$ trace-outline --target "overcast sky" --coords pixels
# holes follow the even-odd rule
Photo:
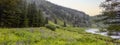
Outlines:
[[[93,16],[101,13],[101,9],[99,7],[100,3],[104,1],[102,0],[47,0],[58,5],[65,6],[63,7],[68,7],[74,9],[85,12],[86,13],[90,15],[91,16]]]

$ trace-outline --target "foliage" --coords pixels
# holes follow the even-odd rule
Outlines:
[[[65,21],[64,22],[64,23],[63,27],[67,27],[67,25]]]
[[[20,9],[16,7],[19,7],[19,5],[21,1],[22,0],[0,0],[0,26],[4,27],[8,26],[9,27],[14,27],[18,26],[19,18],[20,14],[19,16],[20,10]],[[17,25],[14,25],[15,24]]]
[[[39,27],[44,25],[44,19],[42,15],[43,15],[41,11],[41,10],[38,9],[35,3],[36,2],[30,3],[30,4],[25,1],[27,0],[0,0],[0,27]]]
[[[49,22],[48,17],[46,17],[45,22],[45,24],[48,24]]]
[[[120,26],[118,25],[110,25],[107,29],[110,31],[120,31]]]
[[[10,29],[3,28],[5,29],[1,28],[0,31],[0,45],[4,44],[7,45],[106,45],[110,44],[108,45],[113,45],[112,41],[111,43],[111,38],[102,36],[101,35],[97,35],[88,33],[86,33],[84,29],[78,28],[67,27],[56,29],[56,31],[51,31],[50,29],[43,27],[39,28],[8,28]]]
[[[117,15],[115,11],[110,11],[108,12],[103,12],[104,17],[105,16],[108,16],[110,18],[116,17],[114,16]]]
[[[57,24],[58,24],[57,21],[57,19],[54,19],[54,23]]]
[[[43,26],[44,20],[44,19],[40,10],[37,10],[37,7],[35,2],[34,2],[28,5],[28,14],[27,15],[29,16],[27,16],[29,20],[29,26],[32,27],[36,27]]]
[[[105,22],[103,22],[109,26],[106,28],[108,31],[117,31],[115,32],[120,31],[120,28],[119,21],[116,20],[119,20],[120,17],[118,13],[120,13],[118,10],[114,10],[116,9],[116,6],[117,8],[120,3],[115,2],[117,3],[115,3],[110,0],[109,2],[112,2],[110,3],[107,2],[109,1],[104,1],[104,3],[102,3],[101,7],[105,9],[103,13],[103,16],[107,16],[108,17],[104,18]]]
[[[53,31],[57,30],[56,29],[56,26],[48,24],[46,25],[45,26],[45,27]]]

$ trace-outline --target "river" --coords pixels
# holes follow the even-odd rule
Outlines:
[[[109,32],[100,32],[100,30],[96,28],[88,28],[90,29],[86,29],[86,32],[95,34],[99,34],[104,36],[109,36],[107,34]],[[108,37],[110,37],[114,39],[120,39],[120,36],[115,35],[111,35],[111,36]]]

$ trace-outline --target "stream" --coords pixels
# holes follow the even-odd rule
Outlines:
[[[95,34],[99,34],[104,36],[109,36],[107,34],[109,32],[100,32],[100,30],[96,28],[90,28],[86,30],[86,32]],[[111,35],[111,36],[108,37],[110,37],[114,39],[120,39],[120,36],[115,35]],[[120,32],[119,33],[120,35]]]

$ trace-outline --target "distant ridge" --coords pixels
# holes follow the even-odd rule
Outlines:
[[[36,4],[37,4],[39,9],[41,9],[44,14],[45,17],[49,17],[52,21],[54,18],[60,19],[60,20],[68,22],[69,24],[73,24],[74,26],[83,27],[90,26],[89,15],[85,14],[84,12],[75,10],[73,9],[68,8],[57,5],[45,0],[28,0],[28,2],[36,2]]]

